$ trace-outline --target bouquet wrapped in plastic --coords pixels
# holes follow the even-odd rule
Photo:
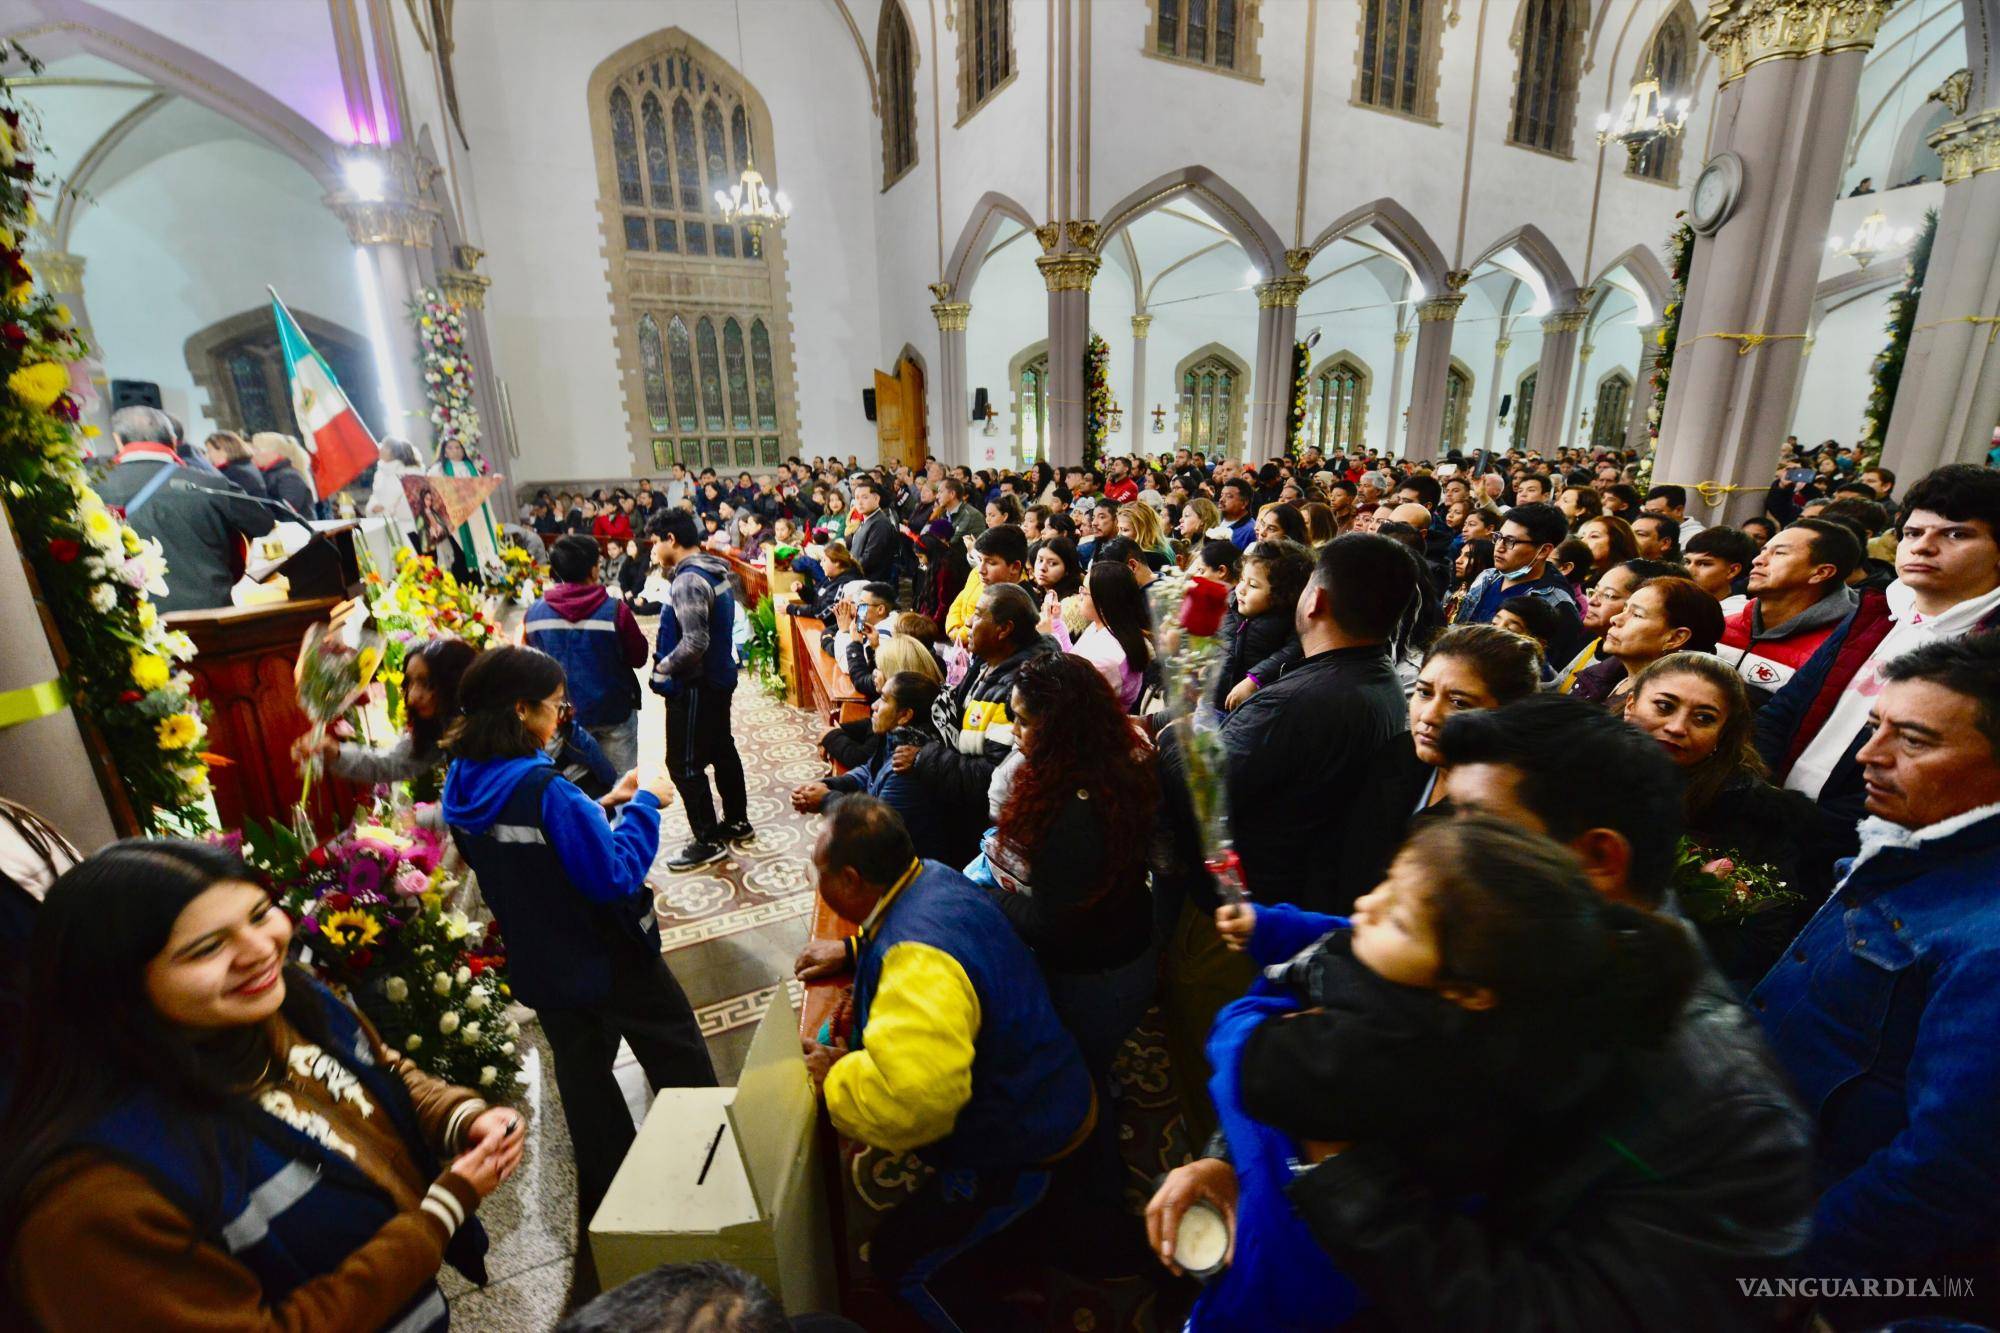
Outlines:
[[[1231,832],[1227,786],[1227,760],[1221,734],[1223,716],[1212,701],[1227,655],[1227,646],[1218,635],[1230,591],[1226,584],[1168,569],[1148,587],[1163,704],[1158,737],[1161,747],[1177,750],[1191,800],[1202,854],[1224,901],[1237,903],[1247,895]]]
[[[327,623],[311,625],[304,636],[294,670],[299,703],[312,725],[309,735],[315,753],[305,763],[300,803],[302,808],[322,765],[316,749],[333,725],[357,705],[383,660],[385,639],[380,629],[372,624],[366,607],[359,601],[345,601],[335,607]]]

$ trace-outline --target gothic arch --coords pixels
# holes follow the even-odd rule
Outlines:
[[[1307,249],[1315,255],[1337,240],[1365,226],[1371,226],[1383,235],[1415,275],[1426,295],[1434,295],[1445,289],[1445,276],[1449,268],[1442,251],[1414,215],[1393,199],[1381,198],[1362,205],[1341,216],[1319,233]]]
[[[1647,302],[1655,322],[1659,320],[1666,304],[1671,298],[1671,281],[1653,248],[1643,245],[1635,245],[1617,256],[1604,266],[1590,284],[1601,288],[1613,273],[1622,269]]]
[[[1466,268],[1473,271],[1502,252],[1511,249],[1520,254],[1544,285],[1545,294],[1554,308],[1561,309],[1573,302],[1578,285],[1572,271],[1558,249],[1540,229],[1532,224],[1526,224],[1505,234],[1486,247]]]
[[[985,194],[975,205],[953,249],[941,279],[952,288],[950,300],[967,301],[991,246],[993,237],[1003,221],[1012,220],[1031,232],[1037,224],[1026,208],[1005,194],[996,191]]]
[[[1190,166],[1164,174],[1120,200],[1104,213],[1100,226],[1100,244],[1143,215],[1180,196],[1192,196],[1243,247],[1262,278],[1268,279],[1286,274],[1285,247],[1279,235],[1248,200],[1208,167]]]

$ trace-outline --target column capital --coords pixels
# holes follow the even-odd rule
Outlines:
[[[1494,349],[1497,356],[1503,356],[1510,349],[1513,344],[1511,338],[1503,337],[1495,341]]]
[[[1314,252],[1308,248],[1292,248],[1283,252],[1287,270],[1292,274],[1304,276],[1314,256]]]
[[[1744,75],[1751,67],[1769,61],[1869,49],[1874,45],[1881,20],[1891,7],[1892,0],[1711,0],[1699,34],[1717,55],[1720,84],[1726,84]]]
[[[1309,284],[1304,276],[1290,276],[1270,280],[1256,285],[1255,289],[1260,309],[1281,308],[1296,308],[1303,293]]]
[[[1454,322],[1456,317],[1466,298],[1462,292],[1453,292],[1428,299],[1417,305],[1419,323]]]
[[[1085,252],[1066,252],[1039,256],[1035,262],[1042,274],[1049,292],[1088,291],[1102,261],[1096,254]]]
[[[940,331],[947,332],[963,332],[967,327],[971,306],[969,302],[939,301],[930,307]]]
[[[43,277],[45,290],[53,294],[72,294],[81,292],[86,261],[83,256],[67,251],[37,251],[27,256],[31,267]]]
[[[1580,346],[1579,353],[1581,359],[1585,361],[1589,360],[1596,350],[1594,344],[1586,342]]]
[[[1144,339],[1149,336],[1150,326],[1155,316],[1148,314],[1140,314],[1131,317],[1131,328],[1133,336],[1137,339]]]
[[[466,309],[483,310],[492,279],[475,271],[484,251],[474,246],[462,245],[457,247],[455,255],[457,266],[438,272],[438,287],[446,299]]]
[[[429,247],[441,211],[422,197],[442,170],[404,145],[378,146],[358,145],[345,151],[346,180],[341,187],[325,196],[323,201],[340,218],[354,245],[401,245],[417,249]]]
[[[1589,311],[1583,307],[1551,313],[1541,319],[1541,327],[1545,333],[1574,333],[1584,328],[1589,318]]]
[[[1395,347],[1400,350],[1408,346],[1413,336],[1412,330],[1401,330],[1393,335],[1393,342]]]
[[[2000,107],[1992,107],[1942,126],[1926,140],[1943,161],[1943,182],[1948,186],[1976,175],[2000,169]]]

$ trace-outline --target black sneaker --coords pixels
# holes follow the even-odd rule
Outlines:
[[[686,845],[666,862],[668,869],[676,873],[687,871],[722,860],[727,854],[725,847],[698,839]]]
[[[754,840],[755,834],[752,825],[747,819],[722,823],[716,830],[714,836],[722,842],[738,845]]]

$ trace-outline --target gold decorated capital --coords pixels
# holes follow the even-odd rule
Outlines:
[[[43,280],[43,289],[51,294],[66,295],[81,293],[86,260],[83,256],[63,251],[41,251],[28,254],[27,259],[30,266]]]
[[[2000,107],[1987,109],[1964,119],[1946,123],[1928,138],[1928,143],[1938,154],[1942,162],[1942,179],[1947,186],[1980,174],[2000,169]]]
[[[403,145],[388,147],[358,147],[348,150],[349,163],[364,162],[374,166],[377,183],[367,194],[356,190],[351,169],[346,183],[324,197],[325,204],[340,218],[353,245],[400,245],[419,249],[429,247],[441,210],[423,197],[441,169]]]
[[[1454,269],[1449,271],[1443,276],[1448,293],[1460,293],[1470,281],[1472,274],[1469,269]]]
[[[1541,321],[1541,327],[1545,333],[1573,333],[1582,330],[1588,322],[1589,312],[1587,308],[1576,308],[1548,314]]]
[[[1087,218],[1065,221],[1064,231],[1072,248],[1093,252],[1097,252],[1100,235],[1100,226],[1096,220]]]
[[[1269,280],[1255,286],[1259,309],[1282,308],[1296,308],[1302,295],[1309,285],[1309,280],[1302,276],[1291,276]]]
[[[1456,317],[1466,298],[1461,291],[1428,299],[1418,304],[1417,311],[1419,323],[1454,322]]]
[[[1970,99],[1970,69],[1961,68],[1946,77],[1941,84],[1928,95],[1926,101],[1935,101],[1947,107],[1954,116],[1964,116]]]
[[[947,332],[963,332],[967,327],[971,304],[966,302],[939,301],[930,307],[940,331]]]
[[[1757,65],[1768,61],[1870,49],[1874,45],[1880,24],[1894,0],[1711,0],[1699,35],[1716,52],[1720,83],[1725,85]]]
[[[1408,346],[1413,336],[1412,330],[1401,330],[1393,335],[1394,346],[1400,351]]]
[[[937,303],[946,303],[950,301],[953,291],[952,283],[943,281],[928,284],[928,288]]]
[[[439,271],[438,286],[445,298],[465,309],[484,310],[486,294],[491,285],[491,278],[462,268]]]
[[[1035,261],[1044,278],[1047,290],[1052,293],[1075,291],[1088,291],[1102,261],[1096,254],[1083,251],[1071,251],[1058,254],[1044,254]]]
[[[1511,338],[1503,337],[1496,340],[1494,347],[1496,356],[1504,356],[1513,344]]]
[[[1138,339],[1148,338],[1154,315],[1133,315],[1131,319],[1131,328],[1133,336]]]
[[[1061,224],[1053,220],[1036,226],[1033,232],[1044,254],[1053,253],[1060,242],[1062,233]]]
[[[1285,251],[1284,258],[1288,271],[1296,275],[1305,275],[1315,253],[1309,248],[1293,248]]]

